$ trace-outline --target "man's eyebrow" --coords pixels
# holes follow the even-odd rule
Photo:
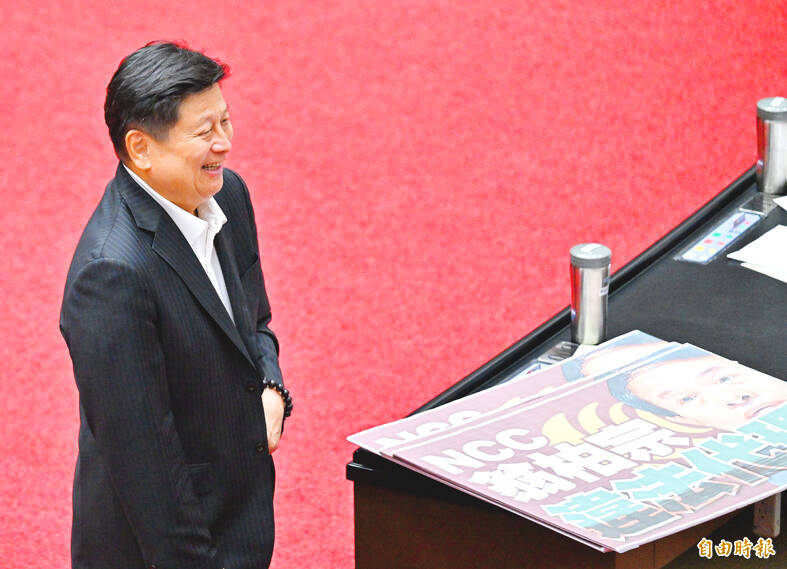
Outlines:
[[[214,112],[211,110],[207,110],[199,116],[196,122],[198,125],[204,122],[214,115]],[[225,105],[223,110],[219,113],[221,117],[222,116],[227,115],[229,111],[229,106]]]
[[[710,383],[714,379],[716,374],[720,370],[724,367],[720,365],[713,365],[708,367],[700,373],[697,377],[700,382],[705,383],[705,382]]]

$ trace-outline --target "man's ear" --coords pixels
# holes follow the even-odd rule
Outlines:
[[[130,129],[125,136],[125,141],[126,151],[130,161],[137,170],[146,171],[151,168],[150,153],[150,140],[147,134],[137,129]]]

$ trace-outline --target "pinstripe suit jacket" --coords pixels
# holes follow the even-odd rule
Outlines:
[[[235,318],[233,323],[188,243],[163,209],[120,166],[82,234],[69,270],[59,324],[71,354],[80,402],[79,452],[73,490],[72,566],[76,569],[220,569],[264,568],[269,565],[274,539],[273,505],[274,468],[268,451],[265,419],[260,398],[261,377],[281,380],[276,338],[268,327],[270,312],[261,270],[254,217],[247,189],[238,174],[225,169],[223,188],[215,197],[229,220],[214,240]]]

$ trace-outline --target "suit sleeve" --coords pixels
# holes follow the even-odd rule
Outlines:
[[[67,291],[61,324],[71,355],[82,408],[103,462],[148,566],[154,565],[161,569],[218,569],[222,566],[193,490],[184,455],[170,408],[164,360],[157,327],[157,311],[152,296],[137,273],[126,264],[113,260],[95,259],[83,267]]]
[[[265,288],[260,261],[258,236],[255,217],[248,190],[242,179],[235,174],[242,187],[245,204],[253,237],[254,245],[258,255],[257,266],[252,270],[259,271],[260,293],[260,300],[256,317],[256,331],[255,335],[260,354],[259,363],[266,377],[284,386],[284,382],[278,359],[279,353],[279,343],[274,333],[269,327],[272,318],[269,302]]]

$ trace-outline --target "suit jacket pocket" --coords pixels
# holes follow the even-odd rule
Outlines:
[[[238,260],[238,267],[240,279],[242,280],[249,275],[259,262],[259,256],[255,251],[251,255],[245,256],[245,260]]]
[[[263,312],[267,313],[271,310],[267,304],[267,298],[264,292],[264,288],[258,255],[255,254],[252,261],[245,270],[240,273],[241,283],[246,299],[248,308],[252,317],[253,326],[256,322],[260,308],[260,302],[264,303],[263,307]]]
[[[192,481],[194,492],[197,496],[205,495],[213,491],[214,485],[213,471],[210,463],[201,463],[199,464],[192,464],[188,466]]]

